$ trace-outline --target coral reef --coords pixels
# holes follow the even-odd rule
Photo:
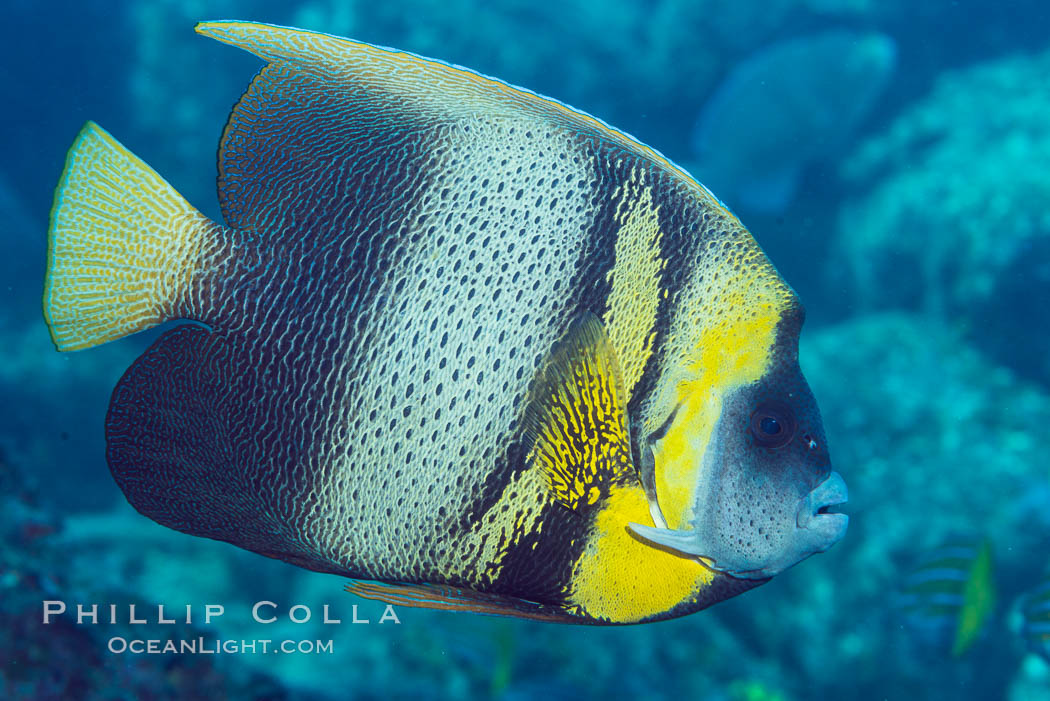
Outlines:
[[[1030,498],[1046,487],[1048,476],[1042,446],[1035,437],[1050,420],[1050,396],[969,348],[952,327],[929,317],[889,313],[866,317],[813,333],[803,339],[802,361],[821,404],[834,464],[850,479],[850,540],[824,557],[833,567],[815,578],[824,600],[804,588],[790,596],[795,605],[775,626],[776,635],[804,635],[808,643],[796,653],[807,677],[820,675],[830,649],[838,667],[835,685],[851,685],[894,698],[910,687],[915,693],[965,682],[978,699],[1000,694],[1023,653],[999,617],[972,651],[958,660],[918,649],[900,626],[900,612],[894,609],[893,596],[904,573],[929,551],[956,533],[971,533],[991,539],[1002,601],[1009,601],[1039,578],[1050,528],[1045,497]],[[811,625],[812,611],[826,609],[838,613],[826,628]],[[849,579],[835,584],[836,573]]]
[[[125,609],[132,603],[146,610],[149,602],[125,587],[109,588],[108,584],[83,576],[81,582],[72,581],[68,554],[59,542],[64,525],[35,484],[0,454],[0,608],[4,623],[0,632],[0,652],[5,662],[0,671],[0,697],[12,699],[175,699],[228,697],[277,700],[309,697],[291,694],[271,676],[239,667],[234,658],[211,655],[167,655],[160,664],[156,655],[111,655],[106,650],[111,637],[138,638],[143,630],[125,622],[114,625],[77,624],[75,617],[57,616],[46,627],[41,620],[44,600],[117,603]],[[206,630],[186,627],[178,632],[185,637],[212,635]],[[97,562],[92,569],[82,569],[82,574],[101,571]],[[163,638],[165,634],[154,629],[151,636]],[[111,540],[121,533],[109,533]]]
[[[868,140],[843,167],[844,175],[857,186],[872,185],[842,207],[833,271],[840,277],[832,286],[849,285],[861,308],[889,307],[921,308],[942,318],[962,321],[985,348],[1020,371],[1050,382],[1050,340],[1029,336],[1025,349],[1009,339],[1022,338],[1033,324],[1050,324],[1050,211],[1043,205],[1050,197],[1050,170],[1040,166],[1050,160],[1050,56],[1050,52],[1032,56],[1015,56],[942,75],[929,95],[905,111],[884,134]],[[998,333],[988,334],[990,321]]]

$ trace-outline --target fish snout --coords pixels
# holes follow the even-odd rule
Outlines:
[[[798,528],[806,531],[810,535],[812,552],[823,552],[839,541],[845,534],[848,526],[849,516],[831,509],[846,503],[848,499],[848,491],[845,481],[838,472],[832,472],[825,480],[802,499],[796,518]]]

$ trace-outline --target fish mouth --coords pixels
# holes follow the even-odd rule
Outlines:
[[[848,491],[844,479],[836,472],[832,472],[827,479],[815,488],[803,499],[798,511],[796,521],[798,527],[810,532],[814,539],[815,552],[821,552],[829,548],[844,536],[848,526],[849,516],[836,509],[848,501]]]

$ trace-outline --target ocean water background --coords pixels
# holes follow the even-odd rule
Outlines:
[[[0,696],[6,698],[578,698],[693,698],[729,701],[826,698],[1050,699],[1050,665],[1021,641],[1016,600],[1037,584],[1050,556],[1050,280],[1050,10],[1044,2],[856,0],[656,0],[301,2],[194,1],[38,3],[9,0],[3,24],[5,103],[0,134],[0,570]],[[96,120],[155,168],[204,213],[216,219],[215,151],[229,108],[260,66],[256,58],[192,33],[196,20],[249,19],[324,31],[452,61],[551,96],[605,119],[691,169],[694,123],[734,67],[772,45],[834,29],[881,32],[894,40],[896,63],[884,91],[856,128],[804,165],[796,193],[780,212],[756,211],[727,199],[807,306],[801,361],[822,409],[834,463],[851,487],[851,527],[844,541],[747,594],[690,617],[658,624],[604,630],[400,608],[401,625],[377,624],[383,608],[341,592],[343,581],[160,528],[128,508],[105,465],[102,423],[113,383],[154,336],[148,333],[68,356],[53,352],[40,312],[48,211],[66,150],[85,119]],[[992,542],[998,606],[972,649],[955,657],[944,640],[910,628],[896,600],[903,579],[928,551],[959,535]],[[170,607],[223,603],[228,612],[214,625],[76,626],[74,618],[41,625],[43,599]],[[333,640],[334,654],[118,655],[105,651],[110,637],[180,638]],[[756,109],[738,123],[742,141],[777,127],[778,111]],[[275,602],[281,618],[267,627],[252,621],[248,608],[261,599]],[[312,621],[295,625],[285,614],[294,603],[312,607]],[[787,73],[821,72],[803,53]],[[324,603],[344,625],[320,623]],[[353,603],[369,625],[350,624]]]

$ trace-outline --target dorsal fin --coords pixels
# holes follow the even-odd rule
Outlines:
[[[392,173],[397,181],[415,165],[402,160],[425,156],[431,139],[448,137],[454,130],[459,138],[471,138],[460,128],[477,119],[519,119],[541,128],[544,124],[568,129],[582,137],[606,141],[677,174],[717,206],[719,202],[687,174],[657,152],[595,118],[554,100],[463,68],[412,54],[314,32],[250,22],[208,22],[197,24],[196,32],[244,49],[268,62],[233,109],[220,145],[220,199],[228,225],[244,229],[279,228],[294,224],[300,233],[312,226],[338,228],[338,217],[361,213],[360,191],[381,189]],[[294,205],[326,198],[341,205],[340,211],[327,210],[322,218],[332,217],[335,221],[317,221],[317,213]]]

